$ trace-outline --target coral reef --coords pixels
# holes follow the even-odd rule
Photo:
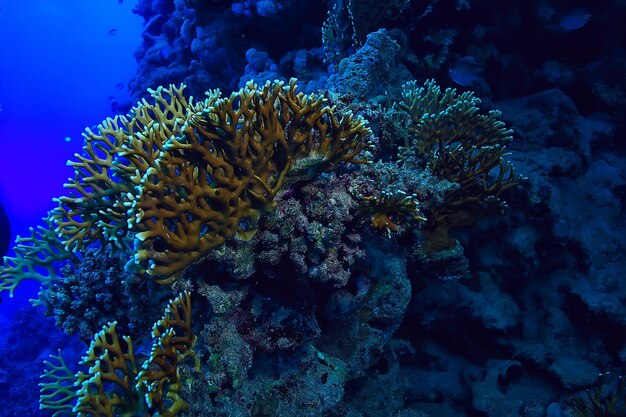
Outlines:
[[[39,300],[67,333],[79,333],[84,338],[101,326],[81,364],[91,371],[76,374],[78,390],[73,394],[67,387],[69,372],[60,354],[47,372],[41,404],[50,411],[74,402],[72,413],[87,414],[154,411],[162,415],[176,415],[187,410],[196,415],[244,415],[261,412],[276,415],[320,415],[345,407],[359,409],[346,395],[346,389],[363,393],[372,388],[367,378],[382,359],[397,373],[384,377],[395,383],[398,396],[404,389],[391,345],[401,324],[412,300],[413,284],[406,259],[425,255],[422,207],[432,211],[453,201],[459,190],[477,200],[498,201],[500,177],[489,186],[489,175],[510,136],[493,114],[480,116],[470,93],[459,100],[451,89],[440,100],[438,87],[431,81],[404,106],[362,105],[351,100],[297,93],[294,79],[287,85],[278,81],[259,88],[252,82],[226,99],[212,90],[205,101],[195,103],[182,95],[183,87],[153,90],[155,104],[139,103],[128,116],[106,120],[97,133],[87,130],[85,154],[76,156],[74,179],[66,186],[75,192],[61,199],[50,217],[64,252],[76,257],[41,291]],[[435,157],[460,140],[459,150],[483,147],[490,158],[478,158],[473,168],[485,172],[464,178]],[[142,339],[159,303],[171,290],[188,294],[169,305],[165,317],[154,326],[151,354],[140,369],[133,341]],[[449,117],[459,124],[461,140],[454,130],[441,131],[437,143],[418,114],[419,103],[433,97],[442,119]],[[194,345],[188,304],[191,291],[205,321]],[[462,251],[445,258],[449,275],[465,275]],[[383,143],[392,132],[406,130],[403,143]],[[133,337],[118,336],[117,326]],[[310,397],[302,396],[304,388],[312,389]],[[459,257],[455,268],[448,260]],[[473,138],[465,132],[482,132]]]
[[[397,246],[391,243],[382,248],[365,247],[364,264],[372,270],[367,277],[356,277],[354,281],[335,289],[326,283],[332,279],[333,271],[325,271],[330,275],[313,282],[304,274],[286,274],[271,276],[256,271],[248,280],[236,280],[227,270],[216,276],[210,262],[183,276],[175,285],[187,286],[203,296],[206,310],[215,314],[200,333],[195,348],[198,357],[203,358],[200,370],[186,369],[195,384],[185,388],[185,397],[192,396],[196,399],[189,412],[194,415],[246,415],[261,413],[281,416],[326,414],[337,410],[346,399],[344,390],[347,383],[363,376],[363,371],[376,363],[380,352],[391,338],[409,301],[411,285],[404,271],[405,266]],[[318,294],[319,300],[309,299],[309,293]],[[216,279],[226,284],[214,285]],[[321,311],[315,312],[319,303]]]
[[[154,105],[143,102],[137,105],[129,115],[106,120],[95,133],[88,129],[85,135],[85,155],[76,155],[77,160],[68,164],[74,168],[75,178],[64,186],[74,191],[70,196],[55,199],[60,205],[45,219],[58,235],[60,241],[50,242],[52,232],[41,232],[29,240],[18,240],[17,258],[8,258],[8,268],[3,269],[2,289],[13,291],[20,279],[29,279],[29,274],[13,278],[20,268],[29,267],[32,275],[38,273],[35,268],[45,268],[49,275],[35,278],[48,285],[58,279],[50,263],[85,251],[96,242],[101,249],[108,247],[132,254],[131,246],[138,248],[125,267],[154,275],[159,283],[173,282],[180,271],[234,235],[245,239],[254,234],[260,214],[274,207],[273,200],[287,179],[294,181],[312,177],[345,161],[357,164],[369,162],[360,155],[370,147],[367,137],[370,132],[363,119],[348,112],[340,116],[325,104],[325,97],[296,93],[296,80],[292,79],[289,84],[268,82],[260,89],[252,82],[226,99],[221,99],[219,91],[211,91],[205,101],[194,104],[182,95],[184,86],[153,90]]]
[[[226,416],[427,417],[552,417],[620,414],[623,407],[623,381],[609,378],[624,373],[626,330],[623,277],[625,183],[623,45],[624,2],[571,4],[558,0],[491,2],[483,0],[414,2],[353,0],[325,2],[278,0],[222,1],[140,0],[135,11],[146,19],[138,75],[130,86],[136,98],[144,97],[147,86],[183,82],[188,86],[155,89],[129,113],[86,132],[86,152],[74,158],[70,194],[48,218],[52,228],[34,229],[0,271],[0,290],[10,292],[25,278],[43,283],[40,299],[64,330],[88,339],[105,324],[117,320],[117,331],[133,337],[134,366],[123,338],[109,331],[97,349],[118,337],[116,351],[130,368],[117,373],[135,383],[118,389],[118,400],[127,407],[162,415]],[[0,398],[1,407],[10,417],[27,415],[36,363],[63,343],[21,316],[14,321],[25,330],[21,337],[1,321],[0,328],[8,336],[0,356],[0,386],[16,406]],[[75,376],[68,349],[49,362],[44,412],[72,414],[76,398],[62,402]],[[194,302],[193,327],[159,321],[152,341],[147,340],[148,329],[172,294],[189,290]],[[197,102],[208,85],[238,91],[224,99],[214,90]],[[34,336],[51,347],[22,346]],[[298,76],[302,96],[285,80]],[[99,389],[94,378],[84,409]],[[31,386],[17,384],[19,372]]]

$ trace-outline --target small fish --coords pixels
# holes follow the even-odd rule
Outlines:
[[[581,28],[585,26],[590,20],[592,16],[590,12],[583,8],[576,8],[568,13],[561,15],[557,16],[552,24],[547,27],[554,32],[568,32],[576,30]]]
[[[451,79],[457,84],[468,88],[476,85],[485,83],[485,79],[480,75],[484,69],[477,64],[471,57],[466,57],[458,60],[448,71]]]
[[[117,83],[115,86],[117,89],[122,90],[125,88],[124,84],[122,83]]]
[[[108,36],[114,36],[118,33],[118,29],[114,28],[113,28],[108,31]]]

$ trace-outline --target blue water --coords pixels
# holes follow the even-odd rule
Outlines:
[[[82,149],[83,142],[81,135],[86,126],[97,124],[111,113],[111,100],[128,101],[130,97],[126,86],[137,69],[133,55],[141,32],[141,19],[131,13],[133,2],[121,5],[108,1],[87,2],[66,0],[55,2],[28,0],[17,2],[1,2],[0,7],[0,47],[3,57],[0,62],[0,202],[11,219],[11,242],[19,235],[28,236],[30,227],[41,224],[41,219],[53,206],[52,198],[64,193],[62,185],[71,173],[65,162]],[[3,337],[0,342],[5,358],[2,366],[3,416],[41,415],[37,408],[37,376],[42,368],[28,365],[38,363],[61,347],[76,363],[83,348],[81,343],[65,336],[54,327],[54,321],[35,311],[27,300],[37,297],[38,285],[27,280],[12,300],[4,294],[0,309]],[[114,28],[118,30],[112,37],[109,32]],[[73,343],[77,350],[70,349]]]
[[[0,6],[0,35],[3,58],[0,62],[0,140],[2,151],[0,167],[0,199],[10,217],[12,226],[12,240],[18,235],[27,235],[29,227],[38,224],[47,211],[53,207],[52,198],[63,194],[62,185],[72,172],[64,163],[83,147],[82,133],[87,126],[97,125],[105,118],[112,115],[110,100],[127,101],[131,99],[126,86],[136,72],[137,65],[133,55],[140,41],[141,19],[131,12],[135,2],[120,4],[105,0],[89,2],[63,0],[58,2],[29,0],[22,2],[3,2]],[[15,302],[31,299],[36,293],[34,287],[17,294]],[[5,314],[13,310],[4,303],[0,309]],[[117,30],[112,37],[110,30]]]

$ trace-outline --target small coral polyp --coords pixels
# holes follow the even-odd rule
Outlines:
[[[401,190],[396,190],[392,192],[384,191],[376,196],[360,196],[360,201],[364,208],[371,212],[371,224],[373,228],[385,231],[390,238],[392,232],[397,231],[399,224],[405,222],[415,221],[422,222],[428,220],[421,215],[418,206],[416,195],[409,195],[405,192]]]

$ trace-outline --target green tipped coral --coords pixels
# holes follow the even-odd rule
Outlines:
[[[14,249],[15,257],[5,256],[4,265],[0,270],[0,292],[9,290],[9,296],[13,297],[15,289],[20,282],[26,280],[36,280],[46,286],[58,279],[56,268],[60,263],[75,259],[74,254],[66,249],[62,241],[57,236],[51,225],[48,217],[44,220],[48,222],[48,228],[40,226],[35,229],[30,227],[30,236],[23,238],[18,236]]]
[[[40,389],[40,410],[47,410],[52,412],[52,417],[69,416],[74,416],[73,410],[76,399],[76,392],[74,384],[76,378],[67,365],[59,349],[58,356],[50,355],[50,360],[44,361],[45,371],[39,378],[44,382],[39,383]]]
[[[447,194],[442,205],[430,208],[425,214],[428,220],[422,229],[427,238],[431,250],[437,250],[452,246],[454,241],[448,236],[449,229],[473,223],[488,208],[500,209],[506,204],[500,197],[504,191],[518,184],[512,165],[506,161],[506,146],[512,139],[511,133],[499,119],[501,112],[493,110],[485,113],[479,108],[480,100],[471,92],[457,93],[455,89],[446,89],[443,93],[433,80],[429,80],[420,88],[415,81],[404,84],[403,98],[399,105],[411,117],[412,125],[409,129],[412,138],[401,150],[403,159],[413,156],[426,160],[429,168],[435,175],[456,185],[455,189]]]

